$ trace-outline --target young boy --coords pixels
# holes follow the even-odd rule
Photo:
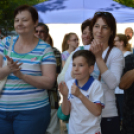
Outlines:
[[[90,74],[93,72],[94,68],[95,61],[95,57],[91,51],[85,50],[79,50],[74,53],[73,58],[72,56],[73,62],[72,75],[73,75],[75,79],[71,80],[66,83],[62,82],[59,85],[59,90],[63,96],[62,111],[65,115],[69,115],[70,113],[69,126],[69,134],[101,134],[100,123],[101,119],[100,115],[101,115],[102,108],[104,105],[103,96],[103,92],[101,88],[101,85],[99,81],[94,79]]]

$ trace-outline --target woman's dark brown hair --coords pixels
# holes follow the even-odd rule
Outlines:
[[[88,25],[90,27],[91,20],[89,19],[86,20],[82,23],[81,28],[82,34],[84,30]]]
[[[114,45],[114,40],[116,33],[116,23],[115,19],[111,13],[107,12],[96,12],[94,15],[94,16],[91,21],[90,30],[91,31],[93,32],[93,28],[95,24],[98,19],[98,18],[102,18],[110,28],[112,32],[112,34],[109,39],[108,44],[110,47],[111,49]]]

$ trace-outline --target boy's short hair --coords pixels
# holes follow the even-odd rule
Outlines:
[[[96,60],[95,56],[91,51],[87,50],[79,50],[74,53],[72,58],[73,60],[78,57],[81,56],[85,58],[89,66],[94,65]]]

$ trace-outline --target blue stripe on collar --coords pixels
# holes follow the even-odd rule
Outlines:
[[[84,87],[79,87],[78,84],[77,80],[75,78],[75,83],[78,87],[79,88],[83,90],[87,91],[91,85],[93,83],[94,79],[91,75],[87,82],[82,86]]]

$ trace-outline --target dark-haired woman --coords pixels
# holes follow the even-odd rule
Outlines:
[[[91,21],[91,20],[88,19],[86,20],[82,23],[81,28],[82,35],[81,36],[83,45],[87,45],[91,44],[92,38],[91,32],[90,31],[90,27],[89,29]]]
[[[119,48],[114,47],[114,40],[116,32],[116,23],[114,18],[112,14],[108,12],[96,12],[94,15],[93,19],[91,20],[90,31],[92,31],[93,36],[94,40],[92,41],[91,45],[88,45],[84,46],[84,49],[89,50],[93,52],[96,58],[96,63],[94,67],[94,71],[91,75],[96,79],[100,80],[104,93],[105,103],[105,107],[102,111],[102,115],[101,126],[102,134],[119,134],[120,132],[119,121],[115,100],[115,96],[114,91],[117,86],[118,86],[124,65],[124,60],[122,52],[118,49]],[[65,80],[66,82],[72,78],[71,73],[72,64],[71,62],[65,76]],[[80,49],[80,47],[76,50],[76,51]]]
[[[50,107],[48,95],[46,89],[51,89],[55,81],[56,77],[56,68],[55,63],[56,63],[54,55],[50,45],[47,44],[43,41],[39,39],[34,36],[34,30],[38,22],[38,14],[36,10],[30,6],[24,5],[17,8],[14,12],[14,27],[19,36],[13,38],[13,44],[10,56],[6,56],[8,49],[11,44],[11,37],[5,38],[0,45],[0,79],[5,78],[3,77],[8,76],[6,84],[2,91],[0,99],[0,134],[44,134],[48,125],[50,121]],[[3,61],[4,63],[7,58],[7,66],[2,67]]]

